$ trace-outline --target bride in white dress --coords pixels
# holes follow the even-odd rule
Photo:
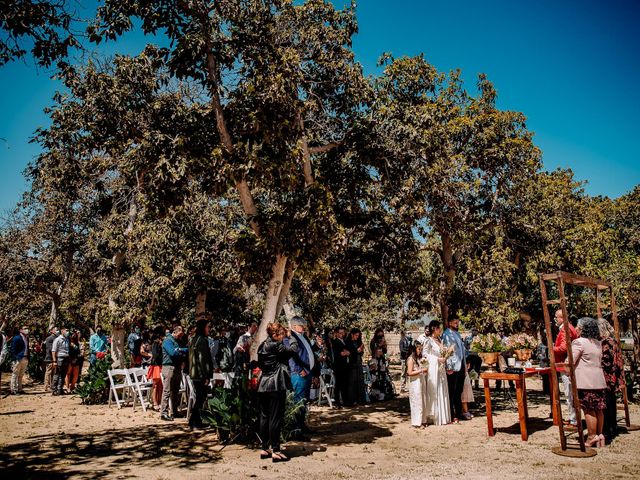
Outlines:
[[[428,359],[429,364],[427,378],[427,393],[426,398],[428,417],[435,425],[445,425],[451,422],[449,395],[445,365],[445,360],[442,356],[442,351],[444,347],[440,339],[442,331],[441,326],[439,321],[433,320],[429,325],[430,336],[427,338],[423,352],[423,356]]]
[[[407,374],[409,381],[409,396],[411,416],[411,425],[415,427],[420,427],[427,424],[426,393],[426,383],[425,381],[426,371],[421,364],[423,345],[417,342],[410,347],[410,354],[407,360]]]

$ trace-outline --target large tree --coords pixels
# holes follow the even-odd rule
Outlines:
[[[348,137],[351,120],[358,113],[368,89],[351,49],[351,38],[356,30],[354,9],[336,10],[330,2],[315,0],[297,4],[291,1],[140,1],[106,1],[90,31],[92,39],[115,38],[133,26],[132,18],[140,18],[145,33],[166,34],[172,47],[164,50],[171,75],[199,82],[206,90],[206,99],[197,101],[214,115],[207,126],[216,139],[210,146],[209,182],[214,184],[225,183],[233,187],[245,214],[244,255],[246,270],[255,282],[266,283],[265,302],[259,336],[264,336],[266,324],[276,318],[288,293],[296,269],[302,264],[312,264],[332,247],[340,233],[334,214],[334,195],[351,193],[330,189],[323,177],[333,174],[332,162],[339,162],[341,145]]]
[[[440,263],[438,299],[442,318],[445,324],[449,318],[456,281],[456,273],[463,259],[481,237],[499,226],[512,206],[521,182],[535,174],[540,165],[538,151],[533,144],[531,133],[527,131],[524,116],[520,113],[500,110],[496,106],[496,92],[491,83],[481,74],[477,83],[478,93],[475,97],[464,89],[458,71],[447,75],[440,73],[423,58],[419,57],[397,59],[385,58],[386,67],[376,86],[376,94],[365,139],[359,150],[361,154],[370,158],[382,183],[386,185],[385,196],[388,210],[411,226],[413,236],[421,242],[423,249],[433,252]]]

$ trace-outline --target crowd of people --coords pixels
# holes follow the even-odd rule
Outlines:
[[[389,373],[388,350],[384,329],[375,330],[369,345],[370,361],[364,363],[365,347],[360,330],[341,327],[328,331],[311,331],[305,320],[298,316],[292,318],[288,330],[276,323],[267,326],[267,339],[259,345],[254,345],[258,325],[254,321],[242,329],[222,327],[214,332],[209,315],[205,314],[186,329],[176,322],[169,327],[159,325],[150,330],[138,323],[126,339],[129,366],[145,368],[152,385],[151,404],[165,422],[180,416],[178,396],[183,373],[189,374],[196,398],[187,421],[192,430],[204,428],[201,412],[215,372],[226,373],[238,379],[248,379],[257,396],[259,413],[259,435],[262,441],[261,457],[277,462],[288,460],[280,450],[280,439],[287,391],[293,391],[294,400],[302,406],[297,412],[292,437],[304,440],[311,431],[306,423],[308,404],[323,375],[329,372],[335,377],[334,405],[337,409],[395,397],[395,389]],[[474,400],[471,378],[477,378],[482,361],[470,349],[471,340],[477,331],[463,339],[459,331],[459,318],[452,318],[444,331],[439,320],[432,320],[415,341],[408,335],[403,335],[399,344],[402,363],[402,390],[408,390],[412,427],[423,428],[430,424],[445,425],[473,418],[468,407]],[[569,323],[570,339],[566,339],[562,309],[554,315],[558,333],[553,348],[567,404],[568,424],[577,424],[570,376],[562,365],[567,355],[567,343],[571,343],[580,405],[585,414],[588,433],[587,446],[603,446],[617,436],[616,393],[624,383],[622,353],[614,338],[612,326],[604,319],[581,318],[575,327]],[[90,366],[107,355],[111,342],[101,327],[97,328],[86,344],[79,330],[53,327],[46,338],[31,342],[28,326],[22,326],[14,335],[0,337],[5,346],[0,351],[12,361],[11,394],[23,394],[23,379],[32,350],[43,353],[45,390],[57,395],[74,392],[87,354]],[[257,360],[252,361],[251,350],[257,351]]]

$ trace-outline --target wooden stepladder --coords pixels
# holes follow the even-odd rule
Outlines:
[[[551,373],[551,387],[554,393],[553,415],[559,428],[560,440],[560,446],[552,449],[553,452],[560,455],[576,457],[590,457],[596,455],[596,450],[585,447],[585,440],[582,427],[582,418],[575,377],[575,372],[570,337],[569,318],[565,293],[565,286],[570,285],[588,288],[595,290],[597,318],[602,318],[602,307],[609,307],[617,344],[621,349],[619,326],[616,310],[615,298],[612,285],[606,281],[559,271],[553,273],[539,274],[544,319],[548,345]],[[570,375],[573,398],[573,402],[576,413],[578,441],[578,446],[568,444],[562,417],[556,361],[553,349],[553,341],[551,320],[549,312],[549,307],[557,304],[562,311],[565,320],[563,324],[564,331],[567,342],[567,359],[564,369]],[[627,393],[626,388],[622,388],[622,396],[626,427],[631,430]],[[549,299],[547,293],[547,282],[553,282],[557,285],[558,299]],[[608,290],[610,300],[609,305],[603,305],[601,292]]]

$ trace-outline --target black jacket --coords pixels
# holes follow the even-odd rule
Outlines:
[[[337,338],[332,339],[333,359],[333,367],[334,371],[344,371],[348,367],[349,361],[349,356],[342,356],[341,352],[347,348],[346,344],[342,341]]]
[[[291,381],[288,363],[290,358],[298,352],[298,342],[292,335],[289,339],[289,347],[285,346],[282,342],[275,342],[272,338],[268,338],[258,347],[258,363],[262,372],[258,388],[258,392],[272,392],[292,389]]]

